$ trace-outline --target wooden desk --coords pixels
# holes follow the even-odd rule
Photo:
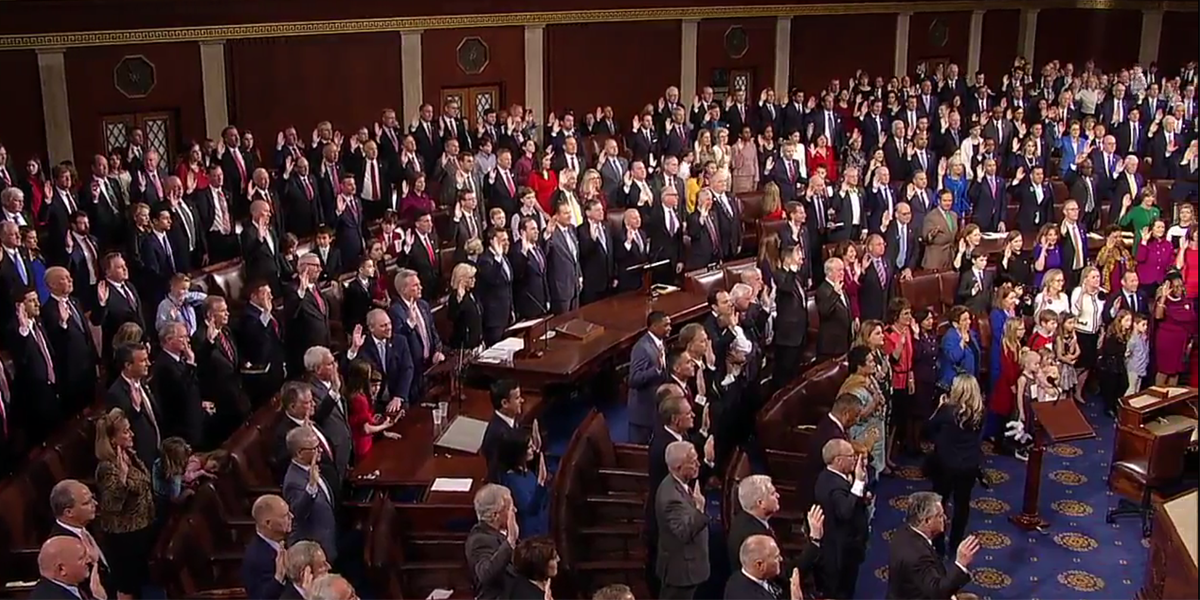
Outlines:
[[[1122,398],[1118,406],[1117,429],[1113,449],[1112,462],[1135,459],[1147,459],[1156,438],[1174,427],[1191,425],[1195,426],[1197,414],[1196,410],[1197,392],[1196,388],[1184,388],[1188,391],[1168,396],[1164,388],[1152,387],[1140,393]],[[1110,477],[1109,484],[1111,489],[1122,497],[1135,502],[1140,501],[1143,493],[1142,486],[1115,470]]]
[[[1135,597],[1139,600],[1158,600],[1197,597],[1197,490],[1192,491],[1160,503],[1156,502],[1154,523],[1144,585]]]

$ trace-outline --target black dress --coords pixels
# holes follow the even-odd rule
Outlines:
[[[480,308],[473,294],[468,292],[460,299],[455,292],[451,292],[448,309],[452,325],[452,333],[449,343],[451,348],[468,350],[478,348],[482,343],[482,318]]]
[[[1005,283],[1009,283],[1015,286],[1023,286],[1024,293],[1019,302],[1017,312],[1026,316],[1032,315],[1033,301],[1036,291],[1033,285],[1034,280],[1032,268],[1032,256],[1028,253],[1022,252],[1012,256],[1008,261],[1007,267],[1001,259],[997,266],[996,288]]]

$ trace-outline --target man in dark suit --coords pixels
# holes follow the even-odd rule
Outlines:
[[[768,535],[761,534],[748,537],[738,547],[736,551],[731,551],[731,560],[734,564],[732,576],[727,580],[723,597],[729,600],[782,600],[787,597],[797,600],[802,597],[798,571],[793,572],[789,586],[790,596],[785,596],[782,588],[776,582],[784,572],[782,566],[783,560],[777,541]]]
[[[1104,308],[1103,321],[1106,326],[1112,322],[1120,311],[1125,310],[1148,317],[1150,314],[1151,302],[1143,292],[1139,290],[1140,280],[1136,271],[1128,270],[1122,276],[1120,289],[1114,290],[1109,294]]]
[[[273,430],[273,440],[269,459],[275,476],[281,481],[286,474],[292,455],[287,444],[287,435],[296,428],[307,427],[313,430],[322,451],[321,459],[319,465],[327,482],[339,482],[340,478],[335,464],[336,456],[327,436],[315,421],[316,407],[315,394],[311,385],[302,381],[288,381],[278,391],[282,413]],[[336,494],[341,490],[338,486],[330,489]]]
[[[686,217],[686,230],[691,242],[687,249],[687,255],[685,261],[685,269],[689,271],[704,268],[709,265],[720,262],[723,257],[722,251],[723,245],[717,215],[718,209],[714,206],[713,195],[710,189],[701,189],[697,197],[697,210]]]
[[[129,422],[134,438],[135,453],[146,464],[153,464],[158,457],[161,440],[165,437],[162,433],[168,426],[164,421],[166,414],[147,384],[151,364],[147,347],[143,345],[126,345],[116,349],[114,362],[121,367],[121,372],[107,392],[105,400],[106,409],[121,408]]]
[[[918,267],[920,263],[919,226],[914,226],[912,207],[906,202],[902,202],[896,205],[895,216],[884,231],[886,257],[889,265],[895,269],[896,276],[902,280],[911,279],[913,273]]]
[[[509,262],[513,269],[513,304],[518,319],[530,319],[546,315],[550,308],[549,301],[550,295],[546,256],[540,244],[542,238],[537,219],[530,217],[522,217],[518,224],[519,236],[509,247]]]
[[[968,568],[980,546],[974,536],[969,536],[958,546],[954,567],[946,567],[931,542],[945,531],[946,516],[941,497],[934,492],[914,492],[908,498],[906,525],[898,528],[889,543],[888,586],[887,599],[892,600],[949,600],[972,580]]]
[[[694,445],[686,440],[670,443],[665,453],[669,474],[656,488],[655,501],[655,514],[659,533],[657,547],[657,573],[662,584],[659,598],[666,600],[688,600],[693,598],[699,585],[705,583],[710,577],[709,552],[709,518],[705,512],[706,502],[699,482],[695,480],[699,474],[700,462]]]
[[[347,264],[353,265],[357,264],[365,246],[363,231],[363,222],[362,205],[356,194],[356,187],[354,176],[349,173],[344,173],[341,178],[339,194],[334,198],[333,212],[328,222],[333,224],[336,240],[336,246],[339,251],[341,259]]]
[[[615,242],[609,230],[603,205],[595,199],[586,201],[583,208],[585,219],[575,230],[579,249],[580,268],[583,278],[583,283],[580,295],[580,304],[587,304],[606,297],[616,278],[614,255]]]
[[[159,329],[158,338],[161,350],[155,360],[150,381],[155,397],[171,400],[163,407],[164,413],[160,415],[164,437],[180,436],[194,448],[203,452],[210,449],[216,444],[206,432],[217,409],[211,400],[202,399],[195,364],[195,357],[191,349],[186,327],[182,322],[165,322]]]
[[[152,208],[151,233],[143,238],[140,249],[141,267],[139,274],[138,287],[152,307],[156,306],[166,296],[169,289],[169,279],[177,272],[187,272],[187,268],[182,268],[180,253],[186,253],[186,249],[180,245],[171,235],[173,219],[171,211],[166,205],[161,204],[156,208]]]
[[[250,598],[272,599],[279,598],[285,587],[285,556],[284,545],[292,528],[293,517],[287,504],[282,497],[275,495],[262,495],[254,503],[250,512],[255,522],[256,535],[252,538],[244,553],[240,574],[241,584]]]
[[[93,562],[82,542],[73,536],[56,536],[48,539],[41,547],[37,559],[40,577],[28,597],[35,600],[77,600],[95,597],[108,597],[100,582],[98,569],[92,569],[91,576],[88,571]]]
[[[683,260],[685,223],[679,212],[681,195],[677,194],[674,188],[667,187],[662,190],[660,200],[652,206],[647,206],[639,208],[650,240],[650,260],[655,263],[667,261],[665,265],[655,268],[653,275],[654,283],[669,284],[675,283],[683,269]]]
[[[119,252],[107,254],[103,261],[105,268],[105,280],[98,282],[96,289],[96,298],[90,314],[91,323],[101,328],[102,358],[106,361],[112,357],[112,341],[122,324],[129,322],[137,324],[142,330],[146,331],[143,303],[138,293],[129,280],[129,270],[125,259]]]
[[[816,348],[818,360],[824,360],[845,354],[849,349],[852,336],[852,319],[843,285],[845,274],[845,264],[837,257],[825,261],[825,271],[826,279],[817,287],[816,294],[817,311],[819,316]]]
[[[986,270],[988,259],[987,253],[977,253],[966,258],[970,263],[969,268],[960,272],[958,287],[956,291],[956,304],[966,306],[974,315],[985,315],[990,310],[994,285],[993,274]]]
[[[623,217],[623,228],[612,236],[614,244],[614,263],[617,293],[633,291],[641,289],[643,282],[643,269],[631,269],[651,262],[650,240],[642,229],[642,216],[638,209],[630,208],[625,210]]]
[[[109,586],[109,565],[106,557],[93,536],[86,528],[95,518],[97,506],[96,500],[90,489],[82,483],[73,479],[65,479],[55,484],[50,493],[49,500],[51,512],[55,519],[50,528],[49,537],[64,536],[76,538],[83,544],[93,568],[98,571],[101,582]]]
[[[775,389],[780,389],[789,382],[796,373],[801,361],[801,356],[807,340],[808,324],[808,293],[805,289],[805,281],[801,274],[801,265],[804,258],[799,246],[793,246],[783,252],[783,269],[774,273],[776,296],[776,310],[774,340],[774,365],[773,382]]]
[[[786,203],[797,200],[807,184],[807,173],[801,171],[799,162],[794,158],[798,150],[790,141],[784,141],[781,147],[780,158],[774,161],[767,175],[779,187],[781,200]]]
[[[57,427],[66,415],[62,404],[60,392],[62,384],[57,380],[59,357],[55,356],[40,315],[42,308],[39,303],[36,290],[30,288],[16,292],[12,299],[16,304],[16,325],[9,331],[6,346],[13,358],[13,397],[19,418],[14,419],[26,432],[31,444],[38,444]]]
[[[248,395],[256,406],[270,398],[279,390],[279,385],[285,380],[286,354],[279,323],[272,314],[274,303],[272,290],[266,281],[251,281],[246,288],[249,299],[245,307],[240,321],[234,332],[237,342]]]
[[[410,402],[412,382],[414,375],[414,369],[408,341],[394,334],[392,323],[386,311],[382,309],[372,309],[367,316],[367,336],[360,328],[352,333],[351,346],[347,353],[347,360],[353,360],[360,355],[371,363],[383,376],[383,383],[377,397],[373,399],[376,411],[394,415],[398,413]]]
[[[488,466],[487,472],[490,481],[497,482],[502,474],[498,452],[504,440],[514,438],[519,435],[523,428],[520,422],[524,400],[521,394],[521,389],[514,380],[503,379],[492,384],[490,391],[491,400],[494,412],[486,427],[480,450]]]
[[[504,597],[510,582],[516,575],[512,568],[513,550],[520,536],[513,499],[508,489],[497,484],[486,484],[475,494],[473,502],[478,521],[469,532],[465,545],[465,552],[475,597],[480,600],[496,600]]]
[[[631,443],[644,444],[649,442],[655,426],[658,403],[656,395],[658,386],[664,382],[666,377],[666,354],[665,343],[671,332],[671,324],[670,317],[662,311],[652,311],[647,317],[647,333],[636,342],[631,352],[628,381],[629,395],[628,399],[629,415],[628,438]]]
[[[300,257],[297,264],[298,281],[285,289],[285,307],[288,347],[291,351],[288,362],[290,371],[294,373],[303,373],[303,354],[310,347],[319,345],[329,347],[331,343],[329,306],[318,284],[321,272],[320,260],[315,254],[310,253]]]
[[[861,404],[854,395],[844,394],[835,399],[826,418],[820,419],[808,442],[807,459],[801,470],[800,481],[815,481],[821,471],[825,469],[822,452],[828,441],[837,439],[851,441],[846,431],[858,421]],[[812,490],[798,489],[802,501],[797,508],[803,508],[812,502]]]
[[[731,187],[730,175],[727,170],[719,170],[711,179],[711,187],[713,195],[713,211],[716,216],[721,242],[721,255],[724,260],[732,260],[738,256],[741,251],[743,232],[742,210],[741,201],[728,192]]]
[[[1074,168],[1070,169],[1064,177],[1064,182],[1070,186],[1068,197],[1076,199],[1079,205],[1080,211],[1079,221],[1088,229],[1095,231],[1099,229],[1099,217],[1101,210],[1101,193],[1094,170],[1094,166],[1090,158],[1085,155],[1081,155],[1082,161]]]
[[[249,406],[243,385],[241,355],[229,326],[229,307],[225,298],[213,295],[206,298],[204,305],[204,323],[200,324],[191,342],[196,361],[197,377],[200,382],[202,397],[213,399],[217,412],[213,426],[213,439],[225,439],[242,424],[249,412]]]
[[[66,269],[59,267],[52,267],[46,270],[45,281],[51,293],[41,311],[42,323],[54,356],[59,358],[56,362],[57,378],[62,384],[61,390],[65,408],[72,413],[91,404],[95,397],[96,368],[98,355],[90,327],[84,315],[85,311],[73,296],[74,288],[73,279]]]
[[[972,220],[984,231],[1004,231],[1007,209],[1008,187],[1006,182],[997,174],[997,165],[995,159],[984,159],[982,173],[975,178],[968,190],[968,195],[974,207],[972,214]]]
[[[337,542],[337,525],[335,517],[336,498],[334,490],[337,483],[327,481],[320,468],[323,446],[314,428],[309,425],[293,428],[286,436],[287,451],[291,457],[282,482],[282,494],[295,518],[288,539],[289,545],[302,540],[312,540],[318,542],[330,562],[336,561],[338,553]]]
[[[477,284],[476,297],[481,301],[482,307],[483,340],[486,345],[491,346],[504,339],[506,331],[513,321],[513,269],[507,258],[509,245],[507,228],[496,228],[487,230],[486,249],[476,262],[477,272]]]
[[[825,597],[836,600],[849,600],[854,598],[859,569],[865,557],[868,534],[868,518],[869,492],[865,492],[866,480],[866,456],[857,454],[849,441],[835,439],[826,443],[822,450],[822,458],[826,466],[817,476],[814,489],[814,502],[820,506],[826,516],[825,529],[821,545],[820,573],[819,582]]]
[[[352,436],[348,418],[348,400],[340,394],[341,385],[337,360],[329,349],[322,346],[315,346],[305,351],[304,364],[307,373],[306,380],[311,385],[314,408],[311,419],[318,427],[329,443],[338,481],[345,481],[349,472],[349,465],[353,452]]]
[[[245,201],[247,186],[253,172],[258,166],[254,153],[245,151],[240,148],[241,142],[240,134],[236,127],[228,126],[221,131],[221,143],[214,153],[213,165],[219,165],[226,176],[222,183],[225,189],[226,195],[233,200],[232,207],[242,215],[246,214],[247,206]]]
[[[430,214],[422,211],[415,214],[413,228],[411,232],[411,245],[406,240],[404,256],[401,261],[404,266],[417,272],[422,285],[422,298],[430,302],[434,301],[442,288],[442,269],[437,236],[434,231],[433,219]]]
[[[285,272],[282,242],[280,235],[271,224],[272,214],[270,205],[263,201],[254,201],[250,208],[250,220],[243,228],[240,239],[241,251],[246,278],[250,281],[261,280],[270,285],[277,293],[280,289],[281,274]]]
[[[866,242],[866,258],[868,263],[860,278],[859,304],[860,308],[860,318],[864,321],[869,319],[886,320],[888,307],[894,296],[896,269],[889,264],[886,255],[886,243],[881,235],[871,233]]]
[[[1061,268],[1064,272],[1066,289],[1072,289],[1079,284],[1082,271],[1088,260],[1088,234],[1087,229],[1081,219],[1082,212],[1078,203],[1074,198],[1064,202],[1062,210],[1063,215],[1060,227]]]
[[[1018,199],[1018,212],[1017,221],[1020,232],[1035,232],[1043,225],[1050,222],[1053,217],[1055,199],[1051,185],[1045,178],[1045,169],[1039,166],[1033,169],[1026,183],[1016,188],[1016,195]],[[1021,176],[1016,179],[1021,180]]]
[[[198,234],[205,237],[210,263],[222,262],[238,257],[240,252],[232,214],[233,206],[232,196],[227,195],[223,185],[224,173],[221,167],[215,164],[209,168],[208,175],[210,184],[207,188],[196,191],[193,199],[199,230]]]
[[[118,247],[123,243],[127,225],[125,219],[127,202],[116,179],[109,176],[107,158],[102,155],[95,155],[92,164],[92,177],[82,185],[79,191],[79,208],[89,215],[93,228],[102,248],[111,248]]]
[[[557,315],[578,309],[583,278],[580,262],[579,244],[572,222],[571,209],[569,203],[563,203],[558,206],[555,214],[547,227],[545,235],[545,251],[550,282],[550,300],[551,312]]]
[[[770,522],[771,517],[780,511],[779,495],[769,476],[759,474],[745,477],[738,484],[737,497],[741,510],[736,511],[728,535],[728,547],[731,569],[737,569],[739,562],[739,550],[753,536],[766,536],[778,542],[776,533]],[[812,506],[806,516],[808,542],[798,557],[783,557],[784,572],[789,572],[794,568],[807,577],[814,573],[820,554],[820,541],[823,535],[824,516],[819,506]]]
[[[417,272],[401,268],[394,280],[400,298],[392,303],[388,311],[394,330],[408,343],[410,356],[413,363],[413,381],[410,387],[408,398],[410,402],[421,403],[425,390],[425,372],[445,359],[442,344],[429,303],[423,297],[423,284]]]

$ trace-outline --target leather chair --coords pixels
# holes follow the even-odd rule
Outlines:
[[[717,268],[715,269],[703,269],[689,272],[685,274],[683,288],[686,291],[702,294],[706,296],[714,291],[722,290],[726,290],[726,274],[724,268]]]
[[[1194,430],[1194,426],[1158,436],[1147,457],[1132,457],[1113,463],[1111,468],[1110,481],[1117,473],[1142,486],[1143,492],[1140,503],[1136,505],[1122,498],[1118,502],[1117,506],[1109,509],[1106,516],[1106,523],[1113,524],[1118,517],[1136,515],[1140,517],[1143,537],[1149,537],[1151,532],[1154,493],[1162,491],[1179,481],[1184,471],[1187,450]]]

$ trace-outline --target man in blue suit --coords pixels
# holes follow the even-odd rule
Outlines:
[[[628,401],[629,413],[629,443],[648,444],[654,429],[657,410],[656,401],[656,388],[666,380],[666,359],[665,340],[670,333],[671,325],[669,316],[661,311],[652,311],[647,318],[647,332],[635,345],[632,350],[628,381],[629,395]]]
[[[285,578],[284,544],[292,528],[292,515],[287,503],[278,495],[262,495],[254,502],[251,513],[255,523],[256,534],[245,550],[241,570],[241,580],[248,597],[253,598],[271,599],[278,598],[283,591]]]
[[[425,391],[423,373],[445,359],[442,349],[442,343],[438,334],[430,306],[422,297],[422,286],[418,273],[409,269],[400,269],[394,280],[400,299],[392,303],[388,311],[393,329],[399,332],[398,337],[406,341],[413,366],[413,379],[407,396],[402,396],[410,402],[419,403]]]
[[[414,365],[408,341],[404,337],[393,335],[392,323],[386,311],[376,308],[367,313],[367,328],[370,335],[364,335],[361,326],[357,326],[352,334],[351,347],[347,353],[347,360],[353,360],[360,356],[371,363],[383,376],[383,384],[377,397],[373,399],[377,410],[392,415],[398,414],[411,399],[411,392],[414,376]]]

